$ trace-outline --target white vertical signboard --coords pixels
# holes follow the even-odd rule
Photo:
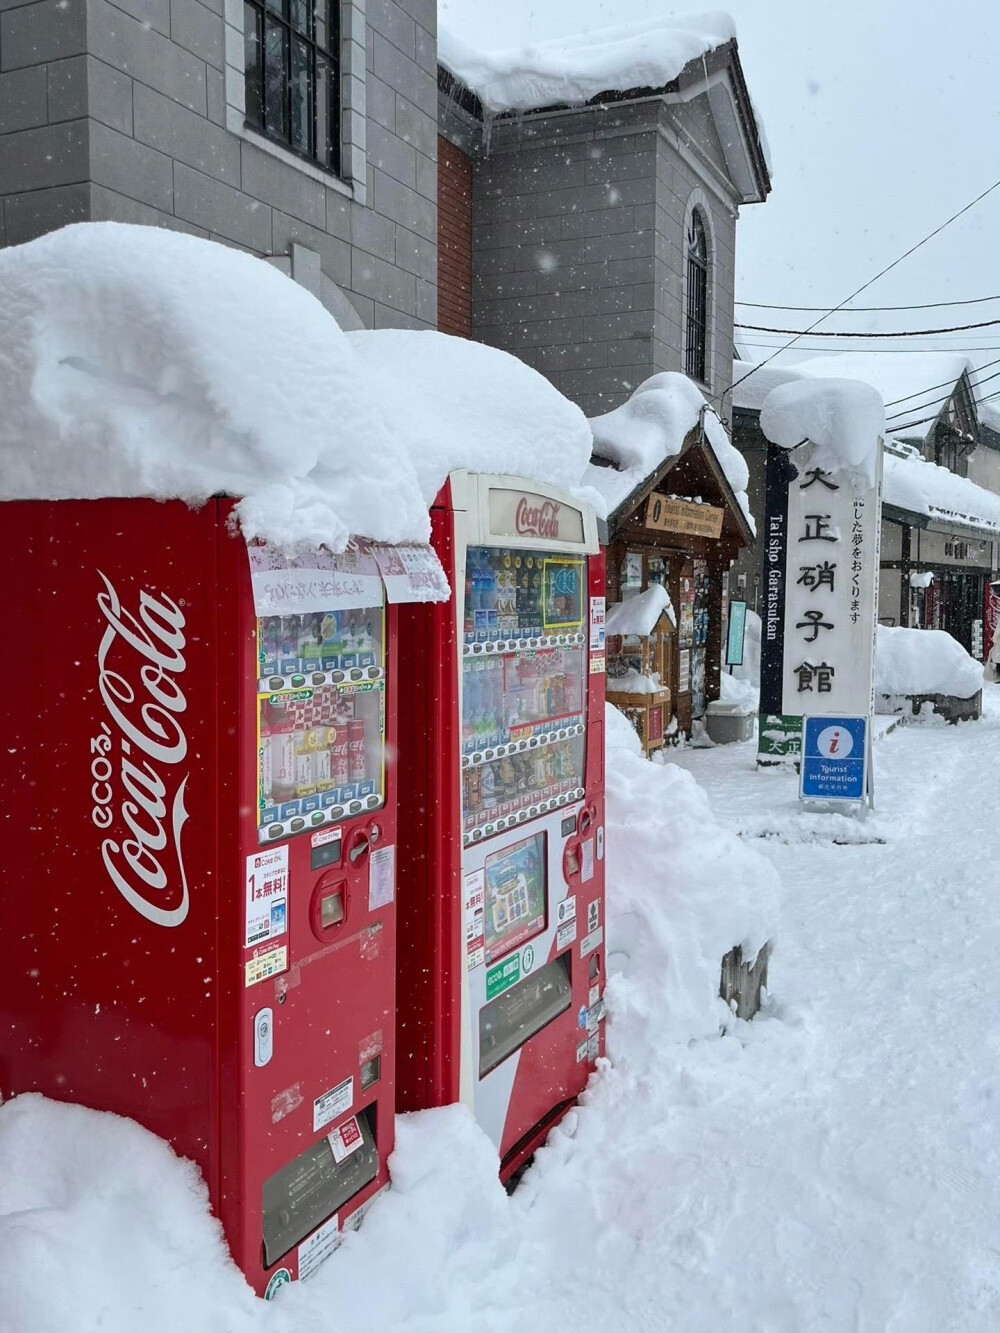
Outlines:
[[[874,486],[866,486],[855,471],[825,471],[811,465],[809,445],[790,455],[798,474],[789,483],[782,693],[782,712],[787,715],[871,716],[873,705],[875,624],[877,607],[880,539],[882,458],[880,446]]]

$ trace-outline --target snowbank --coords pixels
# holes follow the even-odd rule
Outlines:
[[[769,392],[761,408],[760,423],[764,435],[773,443],[792,450],[807,440],[813,443],[809,464],[827,471],[844,471],[855,474],[870,487],[875,485],[881,440],[885,427],[885,409],[879,394],[870,384],[846,379],[830,379],[819,383],[804,379],[778,385]]]
[[[720,698],[708,703],[708,711],[717,714],[728,714],[742,716],[748,716],[757,711],[759,703],[759,688],[751,680],[739,678],[724,671],[720,675]]]
[[[450,471],[459,468],[524,476],[574,492],[589,461],[592,442],[587,420],[579,408],[562,395],[547,379],[513,355],[476,342],[431,331],[381,330],[350,332],[345,338],[364,368],[393,438],[404,441],[426,503],[430,505]],[[596,503],[603,516],[603,502],[590,492],[584,497]]]
[[[875,692],[882,695],[905,696],[938,694],[960,698],[972,698],[983,686],[983,668],[947,631],[887,627],[879,625],[877,629],[875,664]]]
[[[706,437],[754,533],[755,527],[747,499],[748,469],[744,459],[731,443],[723,425],[707,405],[703,394],[687,376],[674,372],[660,372],[640,384],[625,403],[610,412],[590,419],[595,455],[612,463],[614,467],[588,466],[584,479],[604,497],[610,514],[666,460],[679,454],[690,431],[696,427],[702,413]]]
[[[0,253],[0,499],[123,496],[179,497],[196,504],[219,492],[242,497],[237,510],[244,533],[285,545],[301,541],[343,548],[351,532],[390,542],[428,539],[427,507],[403,441],[391,432],[364,387],[359,365],[343,333],[316,298],[272,267],[234,249],[172,231],[111,223],[78,224]]]
[[[676,617],[668,591],[663,585],[652,584],[646,591],[620,603],[608,606],[606,616],[606,634],[618,636],[650,636],[661,616],[666,613],[672,625],[676,626]]]
[[[966,478],[961,477],[947,469],[915,456],[902,457],[886,452],[884,458],[883,501],[904,510],[929,517],[1000,532],[1000,497]]]
[[[659,17],[625,25],[587,31],[544,42],[526,43],[503,51],[485,52],[474,48],[457,35],[452,18],[440,24],[438,61],[479,98],[487,112],[523,111],[558,104],[580,105],[602,92],[663,87],[677,77],[686,65],[736,37],[735,27],[727,14],[716,12],[698,15]]]
[[[662,1049],[663,1043],[713,1035],[732,1017],[719,995],[721,958],[739,944],[746,959],[752,961],[764,943],[775,935],[774,870],[762,855],[719,824],[702,789],[688,772],[671,763],[652,763],[643,757],[637,736],[623,715],[609,704],[606,725],[609,1004],[613,1020],[608,1032],[611,1058]]]
[[[25,1094],[0,1107],[0,1328],[6,1333],[178,1333],[247,1333],[258,1327],[258,1302],[230,1257],[218,1223],[209,1212],[206,1188],[194,1164],[177,1158],[168,1145],[129,1119]]]

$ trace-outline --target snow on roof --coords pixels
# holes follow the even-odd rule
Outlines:
[[[645,637],[651,635],[662,615],[666,613],[672,625],[676,626],[676,619],[669,593],[662,585],[652,584],[646,591],[607,608],[606,617],[606,635],[630,636],[637,635]]]
[[[878,393],[869,383],[848,379],[830,379],[819,382],[807,378],[781,384],[772,389],[764,401],[760,416],[761,429],[770,442],[792,450],[807,440],[811,442],[809,465],[828,471],[844,471],[858,474],[869,487],[876,484],[878,458],[885,426],[885,409]]]
[[[756,368],[752,363],[737,359],[733,364],[732,407],[752,411],[760,411],[767,396],[771,390],[779,385],[799,380],[805,377],[803,371],[796,367],[785,365],[777,366],[773,362]]]
[[[688,433],[696,426],[707,403],[702,393],[688,377],[675,372],[660,372],[640,384],[626,402],[610,412],[590,419],[595,455],[614,464],[614,468],[589,464],[583,479],[604,497],[610,514],[666,460],[679,454]],[[756,531],[746,494],[749,476],[746,461],[731,443],[722,424],[711,411],[704,412],[705,434],[752,530]]]
[[[243,533],[286,547],[299,543],[342,549],[352,534],[389,542],[428,540],[428,506],[452,467],[519,473],[573,490],[589,460],[591,441],[585,416],[547,381],[508,353],[438,334],[389,331],[347,337],[317,299],[273,267],[243,252],[167,229],[87,222],[0,252],[0,500],[146,496],[199,503],[218,493],[235,496]]]
[[[963,355],[952,353],[880,353],[847,352],[821,356],[777,366],[773,362],[757,369],[739,360],[734,365],[733,405],[740,408],[759,411],[769,390],[779,384],[802,378],[828,378],[861,380],[875,388],[887,408],[887,432],[908,439],[925,439],[933,424],[933,419],[950,396],[963,371],[972,371],[972,363]],[[749,377],[740,384],[734,384],[749,372]]]
[[[899,457],[886,451],[884,458],[883,502],[913,513],[925,515],[929,518],[1000,532],[1000,497],[968,479],[916,456]]]
[[[882,695],[913,695],[940,694],[970,699],[982,689],[984,674],[982,665],[970,656],[961,644],[947,631],[879,626],[876,631],[875,672],[875,693]]]
[[[717,11],[703,14],[668,16],[562,36],[554,40],[520,44],[501,51],[486,52],[475,48],[456,32],[458,13],[441,14],[438,51],[439,62],[478,97],[487,111],[495,113],[528,110],[555,104],[581,104],[603,92],[662,87],[675,79],[689,62],[705,55],[736,37],[733,21],[727,14]]]
[[[996,432],[1000,433],[1000,402],[994,401],[980,401],[977,405],[977,413],[980,423]]]
[[[350,332],[345,337],[378,393],[380,405],[394,439],[404,439],[425,503],[430,505],[450,471],[460,467],[479,472],[502,472],[529,478],[571,491],[578,491],[583,473],[589,462],[592,440],[586,416],[543,376],[511,354],[472,341],[432,331],[382,330]]]

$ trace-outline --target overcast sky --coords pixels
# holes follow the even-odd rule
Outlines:
[[[766,204],[743,208],[738,232],[737,299],[748,301],[832,307],[1000,177],[1000,0],[729,0],[723,6],[736,21],[743,70],[769,139],[775,186]],[[857,305],[894,305],[1000,295],[1000,188],[857,299]],[[442,19],[458,34],[488,50],[669,13],[697,13],[698,4],[664,4],[662,0],[441,0]],[[987,305],[834,317],[823,328],[904,329],[963,324],[1000,317],[1000,299]],[[878,342],[878,347],[977,348],[976,365],[1000,358],[1000,325],[947,338]],[[816,317],[792,312],[750,310],[737,306],[738,321],[802,329]],[[747,332],[746,341],[779,343],[781,339]],[[855,344],[840,339],[823,341],[845,351]],[[756,360],[769,354],[756,347],[746,349]],[[982,389],[985,395],[1000,386],[1000,378]]]

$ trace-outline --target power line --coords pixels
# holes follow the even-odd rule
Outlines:
[[[925,393],[928,393],[935,389],[946,387],[954,382],[953,380],[948,380],[943,382],[901,397],[886,403],[886,407],[893,406],[910,398],[921,396]],[[986,363],[976,371],[977,374],[993,365],[1000,364],[1000,357],[994,360]]]
[[[957,301],[949,301],[911,305],[868,307],[853,307],[845,313],[867,313],[903,311],[941,308],[983,303],[1000,299],[1000,295]],[[734,304],[753,308],[781,310],[809,313],[825,312],[828,307],[805,307],[790,305],[786,306],[782,305],[750,302],[736,300]]]
[[[889,348],[869,347],[844,349],[845,352],[862,352],[866,355],[945,355],[949,352],[966,354],[971,353],[986,353],[996,351],[1000,352],[1000,345],[982,345],[973,347],[925,348]],[[792,346],[797,340],[777,346],[773,343],[762,343],[745,341],[741,343],[742,347],[766,350],[773,349],[774,356]],[[814,352],[829,355],[831,349],[827,346],[807,346],[797,349],[804,352]],[[775,358],[772,356],[754,366],[748,375],[753,373]]]
[[[919,337],[965,331],[973,329],[992,327],[1000,324],[1000,318],[964,325],[935,328],[919,331],[915,330],[891,332],[875,331],[868,332],[854,331],[813,331],[812,336],[824,338],[896,338]],[[796,330],[766,326],[757,326],[749,324],[735,323],[735,328],[775,334],[796,334],[803,337],[809,330]]]
[[[766,364],[782,351],[814,328],[826,318],[840,310],[858,295],[869,287],[953,222],[1000,186],[1000,179],[933,230],[846,298],[838,305],[815,321],[811,326],[775,352],[762,364]],[[753,372],[751,370],[721,395],[720,400]]]
[[[924,403],[915,403],[903,408],[898,412],[890,415],[886,420],[891,420],[911,413],[915,410],[921,410],[932,406],[934,400],[929,400]],[[1000,370],[981,379],[975,388],[1000,376]],[[932,389],[928,389],[907,397],[919,397],[921,393],[929,393]],[[939,403],[943,404],[947,399],[939,394]],[[932,386],[936,388],[946,387],[954,382],[948,381],[944,386]],[[984,401],[980,397],[977,401]],[[886,407],[893,405],[887,403]],[[902,400],[894,400],[897,402]]]
[[[935,405],[935,399],[928,399],[926,403],[911,403],[908,407],[900,408],[898,412],[889,413],[886,421],[891,421],[896,420],[896,417],[907,416],[912,412],[920,412]],[[988,384],[990,380],[995,380],[997,376],[1000,376],[1000,371],[996,371],[991,375],[985,376],[983,380],[980,380],[980,384]],[[939,407],[948,401],[948,397],[943,395],[938,395],[936,400]],[[980,398],[975,400],[979,403],[984,400]],[[978,384],[975,388],[979,388]]]

